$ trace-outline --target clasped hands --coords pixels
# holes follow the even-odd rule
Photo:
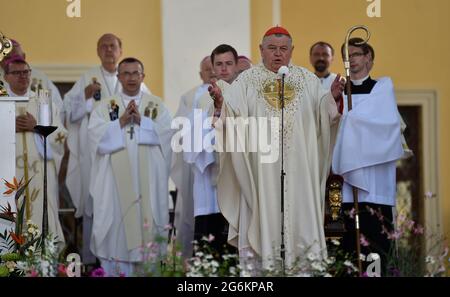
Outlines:
[[[121,129],[122,128],[133,121],[134,124],[140,125],[141,119],[141,117],[137,106],[134,100],[132,100],[128,105],[125,111],[119,119],[120,125]]]

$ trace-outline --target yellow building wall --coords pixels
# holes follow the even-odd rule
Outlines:
[[[145,82],[155,95],[163,96],[162,48],[160,0],[81,0],[81,18],[69,18],[66,13],[69,2],[62,0],[0,0],[0,30],[7,36],[18,40],[27,54],[27,60],[34,64],[73,64],[96,65],[100,63],[96,51],[96,44],[99,37],[103,34],[109,32],[114,33],[122,39],[123,45],[123,57],[133,56],[139,58],[144,63],[146,76]]]
[[[293,63],[312,69],[309,63],[309,48],[315,41],[324,40],[332,44],[337,51],[331,71],[343,74],[344,69],[339,51],[348,29],[355,25],[363,24],[368,26],[372,34],[370,42],[375,48],[376,56],[372,77],[386,76],[392,77],[396,88],[404,90],[436,90],[438,98],[438,137],[439,195],[444,233],[450,239],[450,182],[450,156],[449,152],[450,136],[448,129],[450,125],[450,82],[450,19],[447,15],[450,11],[450,0],[381,0],[381,18],[368,18],[366,11],[370,3],[365,0],[281,0],[281,25],[286,27],[292,34],[295,48],[293,56]],[[258,48],[262,35],[272,23],[272,1],[252,0],[252,33],[258,36],[252,36],[253,61],[259,61],[259,52]]]

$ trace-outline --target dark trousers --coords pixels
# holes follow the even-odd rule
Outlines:
[[[227,254],[237,253],[236,248],[232,246],[227,243],[228,231],[228,223],[225,218],[221,213],[215,213],[215,214],[196,216],[195,219],[194,240],[196,240],[200,247],[201,247],[204,242],[202,239],[204,237],[208,238],[210,234],[214,236],[214,240],[207,244],[215,251],[220,255]]]
[[[393,257],[393,240],[389,239],[385,231],[392,232],[393,228],[393,223],[392,206],[383,205],[371,203],[359,203],[359,219],[360,233],[367,241],[369,245],[365,246],[361,245],[361,253],[366,256],[371,253],[378,253],[381,258],[381,265],[382,273],[384,276],[388,265],[389,257]],[[351,218],[348,214],[354,207],[354,203],[343,203],[344,221],[346,231],[343,237],[343,247],[344,251],[356,258],[356,245],[355,222],[354,218]],[[372,213],[370,209],[374,210],[376,213]],[[370,264],[370,262],[366,262],[366,264]]]

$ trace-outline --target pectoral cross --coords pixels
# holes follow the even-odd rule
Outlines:
[[[134,131],[134,125],[131,125],[129,130],[126,132],[130,134],[130,139],[133,139]]]

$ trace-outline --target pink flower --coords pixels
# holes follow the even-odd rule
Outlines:
[[[433,197],[437,196],[430,191],[427,191],[425,194],[425,198],[428,199],[435,198]]]
[[[369,243],[363,234],[361,234],[360,237],[360,241],[361,245],[366,247],[369,246]]]
[[[66,268],[64,264],[59,264],[57,270],[58,268],[58,273],[64,275],[66,275]]]
[[[125,273],[121,272],[120,274],[119,272],[119,277],[126,277]]]
[[[147,261],[151,261],[157,258],[158,254],[153,252],[152,252],[148,254],[147,257]]]
[[[90,275],[92,277],[105,277],[106,275],[106,274],[102,267],[101,267],[99,268],[98,268],[92,271]]]
[[[208,241],[208,242],[212,242],[215,238],[212,234],[209,234]]]
[[[422,226],[418,225],[417,226],[413,231],[413,233],[417,235],[419,234],[423,234],[424,232],[424,228]]]
[[[441,259],[439,260],[442,260],[448,255],[449,249],[450,248],[446,247],[445,248],[442,254],[439,258]]]
[[[377,216],[379,221],[382,222],[383,222],[384,218],[384,217],[381,213],[381,212],[378,213],[377,211]]]
[[[34,269],[33,269],[29,272],[31,273],[27,276],[32,277],[38,277],[39,276],[38,272]]]
[[[390,239],[394,240],[398,239],[402,236],[403,232],[399,230],[395,230],[395,231],[389,234],[388,235],[388,239]]]
[[[349,217],[352,219],[353,219],[356,211],[355,208],[352,208],[349,213]]]
[[[410,230],[412,230],[414,226],[415,222],[412,220],[411,220],[407,222],[407,228]]]

